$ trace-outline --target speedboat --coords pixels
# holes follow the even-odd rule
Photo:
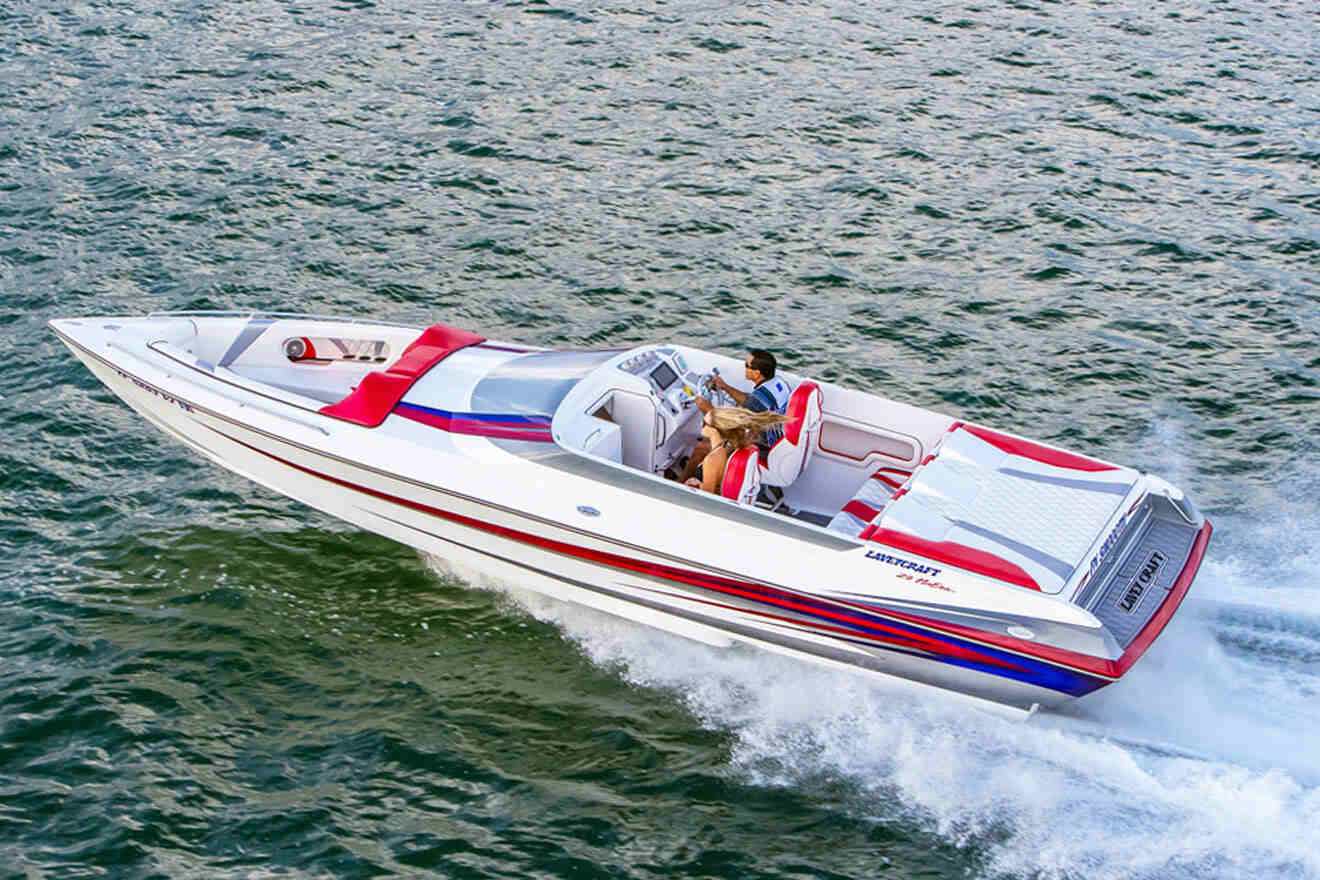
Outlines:
[[[718,495],[667,478],[692,450],[703,420],[696,398],[708,394],[713,375],[747,392],[740,358],[669,342],[615,349],[555,350],[498,341],[441,323],[425,328],[353,319],[255,312],[170,312],[131,317],[88,317],[50,321],[50,328],[105,385],[155,426],[223,467],[371,532],[537,591],[723,648],[746,644],[920,688],[934,688],[1016,714],[1059,705],[1123,678],[1164,629],[1188,591],[1209,543],[1211,525],[1182,491],[1158,476],[870,393],[783,371],[777,373],[792,390],[781,436],[767,452],[750,446],[731,456]]]

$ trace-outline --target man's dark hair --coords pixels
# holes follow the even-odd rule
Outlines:
[[[774,377],[776,371],[777,363],[775,358],[770,352],[759,349],[752,349],[750,352],[750,364],[751,368],[757,370],[766,379],[770,379]]]

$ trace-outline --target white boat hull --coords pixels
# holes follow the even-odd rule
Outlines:
[[[232,389],[215,390],[183,370],[134,349],[77,338],[76,327],[55,325],[56,332],[107,387],[153,424],[212,461],[256,483],[367,530],[563,601],[573,602],[718,647],[741,642],[831,666],[872,673],[1020,712],[1057,704],[1075,695],[1031,680],[988,672],[984,665],[1032,667],[1052,660],[1025,641],[1019,651],[1005,636],[983,636],[915,613],[926,604],[897,597],[887,612],[806,594],[790,581],[753,576],[715,560],[697,563],[679,547],[647,547],[634,536],[608,532],[612,518],[565,512],[554,516],[464,491],[471,474],[440,480],[433,471],[395,467],[399,458],[366,458],[361,428],[342,428],[273,401],[248,398]],[[471,467],[525,468],[529,493],[557,495],[569,491],[595,502],[575,509],[613,511],[619,492],[579,488],[562,474],[481,451]],[[1104,684],[1106,667],[1071,668],[1064,658],[1057,677],[1084,676]],[[974,659],[966,662],[932,662],[931,648],[938,643]],[[778,566],[789,578],[813,562],[798,560]],[[726,523],[731,541],[747,540],[747,528]],[[1062,627],[1077,609],[1059,610]],[[852,560],[836,577],[853,578]],[[890,573],[886,567],[871,565],[863,571]]]

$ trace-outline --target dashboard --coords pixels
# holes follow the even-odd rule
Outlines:
[[[651,345],[624,351],[599,366],[573,388],[560,404],[553,419],[554,439],[563,446],[621,463],[625,466],[660,475],[690,453],[701,431],[702,413],[695,403],[702,392],[704,371],[700,362],[694,367],[688,359],[701,353],[671,345]]]
[[[658,347],[633,354],[617,364],[617,369],[646,380],[654,397],[659,399],[672,415],[677,415],[692,404],[698,394],[700,378],[694,370],[690,369],[682,354],[674,348]]]

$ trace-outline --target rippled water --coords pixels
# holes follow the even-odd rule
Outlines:
[[[301,876],[1298,878],[1320,876],[1320,503],[1320,294],[1320,14],[1303,3],[825,4],[273,3],[0,3],[0,319],[9,340],[0,404],[0,878]],[[538,345],[677,339],[729,352],[760,343],[800,370],[1147,468],[1187,486],[1217,524],[1211,555],[1174,625],[1129,677],[1060,717],[1020,726],[758,654],[716,652],[481,580],[302,508],[193,458],[121,406],[43,330],[50,317],[184,307],[269,308],[451,323]]]

